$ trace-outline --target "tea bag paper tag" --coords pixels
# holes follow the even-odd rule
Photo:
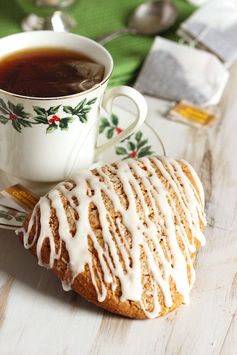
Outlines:
[[[172,102],[177,102],[185,100],[193,104],[202,106],[215,105],[219,102],[228,79],[229,75],[228,71],[216,56],[208,52],[168,40],[160,37],[156,37],[151,50],[147,58],[135,84],[135,88],[144,94],[152,96]]]
[[[0,228],[10,229],[14,230],[22,226],[22,224],[26,216],[34,207],[38,203],[38,198],[30,191],[18,183],[17,185],[11,186],[5,189],[0,192]]]
[[[201,107],[193,105],[185,101],[182,101],[172,107],[168,113],[168,118],[184,123],[196,126],[207,126],[213,122],[219,117],[219,113],[217,108],[213,108],[205,109]]]

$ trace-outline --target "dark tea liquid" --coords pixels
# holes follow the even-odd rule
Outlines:
[[[35,48],[11,53],[11,54],[0,59],[0,89],[2,89],[15,94],[33,97],[54,97],[70,95],[90,89],[97,84],[102,81],[104,74],[104,66],[95,62],[84,54],[64,49],[40,48]]]

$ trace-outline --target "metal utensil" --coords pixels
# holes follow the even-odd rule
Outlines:
[[[154,1],[142,4],[136,8],[129,19],[127,28],[123,28],[119,30],[108,33],[96,39],[100,44],[104,44],[122,35],[127,34],[140,34],[149,36],[157,34],[169,29],[175,22],[178,16],[178,12],[176,6],[172,3],[168,1],[160,0],[162,1]]]
[[[22,22],[22,28],[24,31],[39,30],[52,30],[58,32],[70,31],[75,25],[75,20],[64,11],[73,4],[76,0],[17,0],[19,4],[25,12],[29,14]]]

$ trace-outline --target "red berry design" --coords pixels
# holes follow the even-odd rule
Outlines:
[[[134,152],[129,153],[129,156],[133,158],[135,158],[137,156],[137,152],[134,151]]]
[[[115,129],[117,134],[121,134],[119,133],[123,132],[123,129],[117,127],[116,129]]]
[[[15,121],[17,119],[17,115],[13,113],[10,113],[9,115],[9,119],[13,121]]]
[[[55,120],[56,121],[60,121],[60,118],[58,116],[54,115],[53,117]]]
[[[116,147],[116,154],[124,157],[123,158],[123,159],[130,158],[141,158],[147,156],[154,154],[153,153],[151,149],[151,145],[148,145],[148,139],[144,139],[143,134],[140,130],[137,133],[129,137],[121,142],[121,145]]]
[[[60,121],[60,119],[57,115],[53,115],[49,120],[48,122],[51,123],[55,122]]]

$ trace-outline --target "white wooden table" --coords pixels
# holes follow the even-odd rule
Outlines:
[[[212,354],[237,355],[237,101],[236,97],[237,87],[237,64],[231,69],[231,78],[222,101],[223,119],[211,129],[194,129],[178,123],[171,122],[159,117],[159,106],[156,100],[149,98],[149,124],[158,129],[166,147],[168,155],[186,159],[192,163],[202,178],[206,192],[206,208],[208,220],[206,231],[207,245],[199,252],[196,269],[196,282],[191,295],[191,302],[189,306],[183,306],[174,312],[163,318],[144,321],[133,321],[109,314],[88,303],[72,292],[65,293],[57,279],[48,271],[39,267],[33,257],[23,249],[13,232],[0,230],[0,355],[31,355],[78,355],[115,355],[119,354],[140,355],[172,355],[176,354],[187,355],[207,355]],[[0,188],[10,183],[6,179],[2,179]]]

